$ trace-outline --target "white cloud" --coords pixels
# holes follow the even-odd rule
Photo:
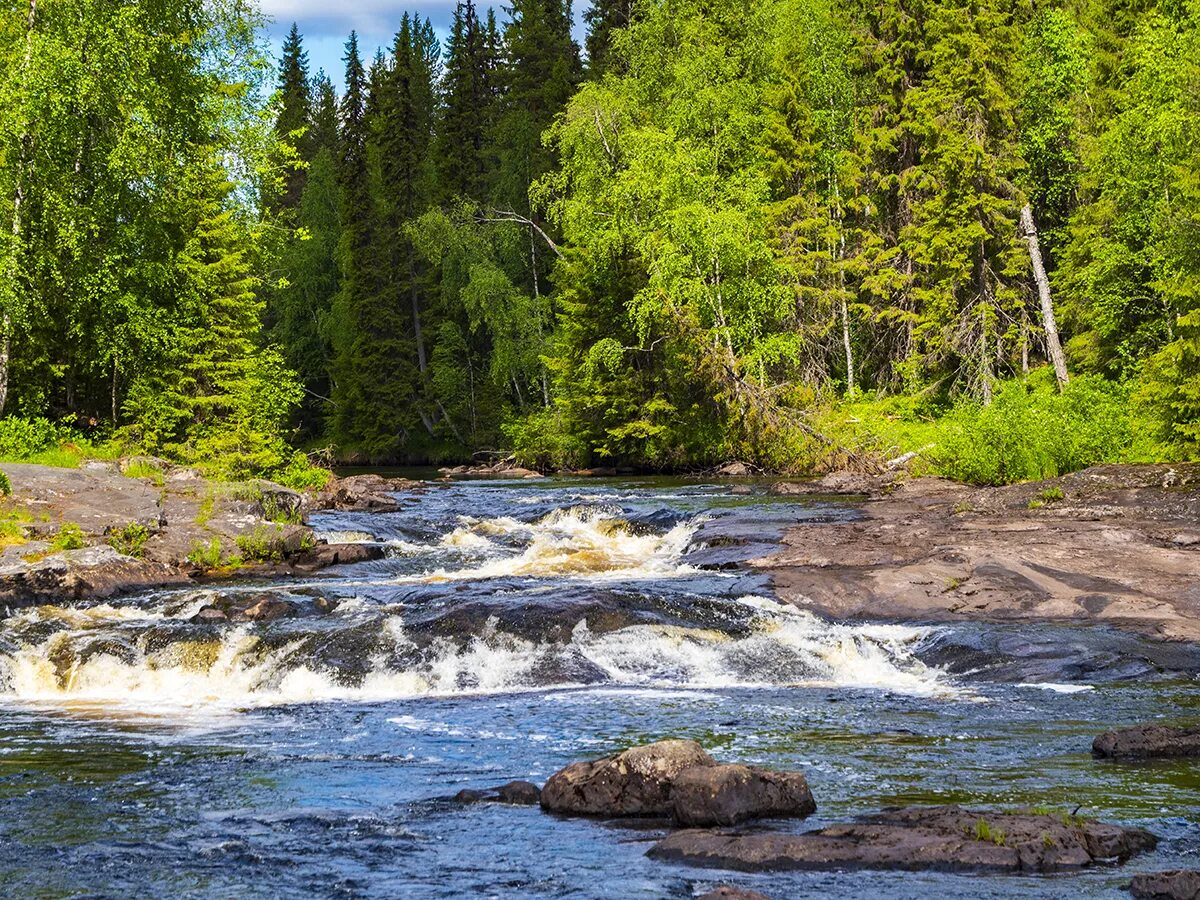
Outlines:
[[[273,31],[287,28],[295,20],[305,35],[336,34],[344,36],[354,29],[366,34],[373,34],[394,31],[405,10],[424,16],[428,16],[436,22],[446,18],[455,5],[455,0],[390,0],[344,0],[339,5],[325,0],[261,0],[260,7],[263,13],[275,19],[276,25]]]

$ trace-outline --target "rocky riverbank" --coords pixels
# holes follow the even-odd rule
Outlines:
[[[785,536],[782,551],[754,563],[771,574],[779,598],[835,619],[917,622],[990,621],[1088,621],[1126,628],[1164,640],[1200,641],[1200,465],[1099,466],[1048,481],[994,488],[975,488],[940,479],[869,478],[839,475],[810,482],[776,484],[775,493],[814,497],[832,495],[863,498],[862,516],[853,522],[794,527]]]
[[[88,462],[76,470],[29,464],[0,464],[11,485],[11,495],[0,499],[0,514],[7,526],[0,548],[0,612],[33,605],[101,599],[138,590],[237,574],[307,573],[329,566],[380,557],[384,550],[375,544],[324,544],[305,522],[308,512],[320,509],[391,511],[402,507],[394,492],[417,487],[413,482],[367,474],[334,481],[322,492],[303,493],[263,480],[238,483],[214,482],[192,469],[145,457],[112,462]]]

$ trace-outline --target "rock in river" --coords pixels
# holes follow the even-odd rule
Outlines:
[[[740,765],[719,765],[691,768],[677,776],[671,788],[671,799],[675,818],[680,824],[694,826],[731,825],[755,818],[807,816],[816,810],[816,805],[804,775],[798,772],[776,772]]]
[[[1200,900],[1200,870],[1176,870],[1172,871],[1137,874],[1132,880],[1130,891],[1137,900]]]
[[[803,834],[750,833],[742,834],[695,830],[675,831],[648,852],[654,858],[694,865],[751,871],[844,869],[849,868],[958,871],[1043,872],[1074,869],[1112,860],[1122,860],[1155,846],[1156,837],[1143,830],[1046,815],[979,812],[948,805],[944,807],[913,807],[891,810],[855,823],[839,824]]]
[[[1093,743],[1093,752],[1097,757],[1120,759],[1138,759],[1200,756],[1200,727],[1189,728],[1148,724],[1143,724],[1124,729],[1107,732],[1096,737]]]
[[[542,791],[541,804],[547,811],[566,814],[612,816],[669,816],[674,811],[670,788],[677,775],[690,768],[715,766],[716,762],[694,741],[668,740],[637,747],[598,760],[573,763],[551,776]]]

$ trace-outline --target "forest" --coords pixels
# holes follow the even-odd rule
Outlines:
[[[303,482],[310,462],[426,463],[510,455],[540,469],[605,465],[684,472],[739,458],[769,471],[799,471],[918,453],[932,469],[970,482],[997,483],[1052,475],[1096,463],[1200,457],[1200,3],[1195,0],[877,0],[599,0],[583,11],[585,46],[572,39],[572,7],[562,0],[517,0],[495,11],[460,1],[444,42],[420,15],[401,16],[392,45],[373,52],[348,35],[340,90],[310,63],[295,25],[276,60],[265,51],[262,16],[246,0],[14,0],[0,9],[0,397],[0,456],[61,442],[117,443],[235,476],[259,474]]]

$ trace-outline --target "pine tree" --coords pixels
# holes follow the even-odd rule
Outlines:
[[[312,100],[309,81],[308,60],[297,25],[293,23],[283,46],[278,77],[278,85],[280,108],[275,127],[280,142],[290,149],[290,157],[287,163],[282,194],[278,202],[280,208],[295,209],[299,206],[305,178],[304,163],[311,158],[308,132],[312,117]]]
[[[435,158],[438,162],[439,186],[442,198],[465,197],[480,203],[485,200],[492,167],[489,143],[495,117],[496,95],[495,79],[498,62],[486,26],[479,20],[473,0],[465,0],[456,6],[449,40],[447,44],[444,75],[442,79],[442,101],[437,131]]]
[[[243,478],[284,466],[292,455],[282,437],[282,427],[300,396],[300,388],[274,348],[260,348],[256,342],[263,310],[247,249],[256,245],[228,203],[233,188],[211,156],[192,174],[185,197],[191,217],[190,236],[179,259],[180,291],[171,352],[162,365],[138,380],[132,387],[125,411],[136,420],[143,446],[176,458],[213,464],[229,477]]]
[[[599,78],[615,64],[612,54],[613,32],[627,27],[633,19],[634,7],[632,0],[595,0],[584,14],[583,18],[587,28],[585,46],[587,58],[587,73],[589,78]]]
[[[338,103],[334,88],[324,70],[320,70],[315,77],[312,85],[313,105],[308,134],[308,148],[311,154],[310,159],[315,158],[322,149],[326,149],[336,157],[338,145]]]

